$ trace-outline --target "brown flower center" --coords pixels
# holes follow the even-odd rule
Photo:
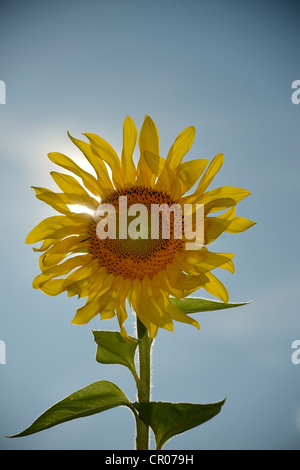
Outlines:
[[[168,236],[164,230],[165,226],[163,220],[167,216],[160,214],[159,219],[155,219],[158,224],[157,230],[158,238],[151,237],[154,227],[153,217],[151,217],[151,210],[153,206],[157,207],[163,204],[170,208],[175,202],[165,193],[142,186],[127,188],[121,191],[115,191],[108,196],[101,204],[110,204],[115,208],[116,218],[116,238],[100,238],[97,234],[97,221],[90,224],[89,229],[90,242],[89,251],[93,257],[98,260],[101,267],[105,267],[107,272],[116,275],[120,275],[124,278],[129,279],[138,279],[142,280],[145,276],[152,277],[159,272],[165,269],[167,265],[173,261],[175,254],[181,250],[183,246],[182,240],[174,235],[178,222],[171,210],[168,214]],[[129,236],[125,238],[120,238],[119,233],[119,219],[120,213],[119,206],[120,196],[127,196],[127,213],[132,205],[137,204],[141,204],[147,209],[148,213],[147,233],[140,227],[141,238],[133,239]],[[127,216],[127,226],[137,217]]]

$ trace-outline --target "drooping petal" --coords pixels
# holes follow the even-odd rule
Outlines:
[[[135,279],[132,284],[132,288],[130,294],[130,299],[133,308],[136,314],[147,329],[149,333],[150,338],[154,339],[157,335],[158,327],[156,324],[152,323],[150,319],[148,318],[146,313],[141,302],[141,282]]]
[[[45,281],[40,284],[39,289],[46,294],[50,296],[55,296],[60,294],[65,291],[67,291],[69,297],[76,295],[80,298],[83,297],[88,297],[91,293],[89,286],[94,280],[98,273],[94,271],[88,276],[82,279],[83,273],[82,275],[83,269],[87,274],[87,270],[91,271],[91,267],[87,266],[85,267],[81,267],[72,272],[67,278],[53,279],[49,279]],[[74,273],[79,274],[79,278],[74,282]],[[73,280],[70,279],[73,274]]]
[[[228,291],[227,290],[220,280],[216,278],[213,274],[209,272],[210,273],[206,273],[207,278],[208,276],[209,282],[204,285],[204,289],[212,295],[218,298],[224,302],[224,303],[228,303],[229,299]]]
[[[75,275],[81,268],[74,271],[64,279],[63,288],[65,290],[67,290],[69,297],[76,295],[80,298],[83,297],[88,297],[94,292],[99,290],[99,286],[101,286],[107,276],[106,270],[98,266],[94,272],[86,278],[82,279],[76,279]]]
[[[104,280],[101,286],[99,286],[99,289],[93,292],[88,299],[85,305],[77,309],[76,314],[71,323],[76,324],[85,324],[89,322],[93,317],[100,313],[100,299],[110,288],[114,280],[114,276],[108,275]]]
[[[99,295],[93,293],[88,299],[85,305],[77,309],[76,314],[71,322],[73,324],[79,325],[84,324],[86,324],[99,313]]]
[[[150,321],[158,326],[168,330],[173,331],[174,328],[172,320],[169,314],[165,310],[165,300],[162,293],[149,279],[150,278],[145,277],[141,282],[141,305],[144,310],[145,314]]]
[[[120,286],[119,293],[119,303],[117,307],[116,308],[116,312],[120,328],[120,333],[121,335],[126,341],[133,342],[132,338],[128,335],[125,329],[124,324],[124,323],[127,318],[126,304],[126,300],[127,300],[132,286],[132,282],[131,280],[127,280],[121,279],[121,281],[119,281]]]
[[[232,260],[229,261],[219,266],[219,268],[224,269],[228,271],[233,274],[234,274],[235,270],[235,268],[234,264]]]
[[[200,327],[198,322],[194,319],[190,317],[177,308],[170,300],[167,306],[167,311],[170,315],[173,320],[178,321],[182,323],[185,323],[190,324],[194,326],[200,331]]]

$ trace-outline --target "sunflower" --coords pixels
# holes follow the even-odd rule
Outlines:
[[[42,253],[39,259],[40,274],[33,280],[33,287],[53,297],[65,291],[71,296],[86,298],[86,303],[78,309],[71,323],[86,324],[99,313],[102,320],[117,316],[122,336],[129,339],[124,326],[127,316],[126,301],[147,329],[151,338],[155,337],[159,327],[173,331],[173,320],[188,323],[199,328],[198,322],[181,311],[171,301],[172,297],[183,298],[201,288],[224,302],[228,303],[228,293],[224,285],[212,272],[217,267],[234,273],[233,254],[211,252],[207,247],[224,232],[236,233],[244,231],[254,224],[246,218],[236,216],[236,204],[251,193],[247,190],[226,186],[211,190],[206,190],[223,164],[224,154],[218,154],[212,160],[198,159],[181,162],[192,146],[195,135],[195,128],[191,126],[183,130],[176,138],[165,159],[160,156],[158,130],[152,119],[146,116],[138,136],[136,126],[128,115],[123,123],[123,144],[121,159],[110,144],[96,134],[84,133],[88,141],[75,139],[68,133],[69,138],[78,147],[93,169],[93,174],[84,170],[65,154],[53,152],[48,154],[49,159],[75,176],[54,171],[50,173],[61,192],[56,192],[40,187],[34,187],[36,197],[49,205],[60,214],[48,217],[31,230],[25,242],[29,244],[42,242],[41,247],[32,249]],[[154,204],[170,206],[174,204],[195,206],[201,204],[204,208],[204,242],[202,248],[186,249],[187,237],[175,237],[175,218],[170,219],[170,238],[163,237],[161,231],[158,238],[144,237],[136,239],[117,237],[113,239],[99,237],[97,233],[97,209],[100,204],[109,204],[117,210],[120,196],[126,197],[128,208],[135,204],[142,204],[149,209]],[[137,139],[140,155],[137,165],[133,162],[133,154]],[[75,205],[83,206],[87,209],[81,213],[70,210]]]

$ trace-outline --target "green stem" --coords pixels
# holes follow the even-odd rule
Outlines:
[[[152,341],[149,336],[148,331],[141,321],[137,317],[137,334],[139,341],[139,369],[140,377],[138,391],[138,402],[141,403],[150,402],[151,375],[150,370],[150,359],[151,345]],[[136,450],[149,450],[149,426],[145,423],[139,415],[136,420],[137,431],[136,438]]]

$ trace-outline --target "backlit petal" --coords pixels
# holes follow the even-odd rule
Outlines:
[[[140,151],[140,157],[137,168],[137,184],[144,184],[153,187],[155,179],[155,177],[152,171],[149,167],[145,159],[144,152],[148,151],[155,154],[155,155],[159,155],[159,136],[157,128],[155,124],[151,118],[146,115],[144,122],[142,126],[139,134],[138,143]]]
[[[212,273],[207,273],[206,275],[210,281],[204,285],[204,288],[207,292],[223,301],[224,303],[228,303],[229,299],[228,291],[227,290],[220,280],[215,277]]]
[[[172,170],[175,170],[181,162],[185,154],[189,151],[193,144],[195,136],[195,127],[191,126],[182,131],[177,137],[174,143],[170,149],[166,158],[166,162]]]
[[[111,169],[112,173],[112,179],[115,186],[118,189],[122,187],[121,163],[119,158],[117,154],[111,145],[98,135],[91,133],[83,133],[89,140],[92,148],[95,154],[99,156],[102,160],[108,164]]]
[[[121,163],[123,183],[125,185],[128,183],[134,184],[136,176],[136,169],[135,165],[133,161],[133,152],[136,144],[137,136],[137,130],[134,122],[128,115],[124,121],[123,128],[123,147],[121,157]]]
[[[100,197],[102,196],[102,192],[99,184],[95,177],[79,167],[75,162],[65,155],[61,153],[56,152],[52,152],[48,154],[49,159],[54,163],[73,173],[82,179],[82,181],[87,190],[96,196]]]

